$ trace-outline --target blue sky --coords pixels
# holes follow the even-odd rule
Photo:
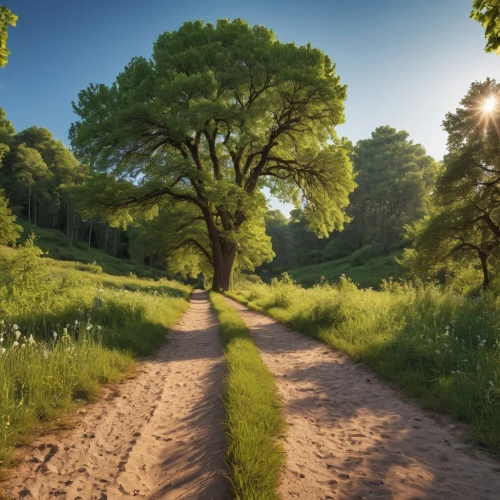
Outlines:
[[[232,1],[224,0],[177,2],[166,0],[43,0],[0,0],[19,16],[18,26],[10,30],[8,44],[12,52],[7,68],[0,69],[0,103],[18,130],[34,125],[46,127],[66,143],[69,126],[75,118],[70,102],[77,99],[78,92],[90,83],[111,83],[133,55],[150,56],[153,43],[161,32],[175,30],[185,21],[201,19],[209,23],[217,19],[241,17],[251,24],[263,24],[275,30],[279,40],[301,44],[309,42],[327,53],[337,65],[337,72],[348,86],[348,98],[346,104],[346,122],[337,132],[354,141],[368,137],[377,126],[386,125],[407,130],[414,141],[422,144],[433,157],[441,159],[446,150],[446,136],[440,127],[446,113],[454,110],[472,82],[490,77],[500,80],[500,56],[484,53],[484,34],[480,24],[469,19],[472,0],[420,0],[416,1],[386,0]]]

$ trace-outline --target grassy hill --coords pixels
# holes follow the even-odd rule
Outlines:
[[[145,265],[137,261],[117,258],[110,255],[102,250],[90,247],[84,242],[72,240],[64,235],[61,231],[55,230],[38,228],[22,220],[16,221],[21,224],[24,230],[23,235],[23,239],[27,238],[32,232],[37,236],[36,243],[46,254],[46,257],[61,261],[66,261],[79,262],[83,264],[90,264],[94,262],[102,267],[103,272],[111,275],[122,276],[128,275],[131,273],[142,278],[153,278],[157,279],[171,276],[165,272]]]
[[[362,288],[366,288],[370,287],[377,288],[383,279],[388,279],[389,277],[398,278],[403,275],[403,270],[395,260],[395,258],[400,256],[400,252],[396,252],[383,256],[368,258],[362,263],[353,263],[353,259],[349,256],[344,258],[306,266],[279,270],[273,273],[261,273],[264,279],[280,274],[286,271],[300,284],[305,287],[310,287],[320,282],[322,275],[329,281],[338,281],[340,275],[344,274],[351,279]]]

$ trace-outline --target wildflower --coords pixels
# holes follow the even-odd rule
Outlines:
[[[440,350],[439,349],[435,351],[437,353],[435,354],[440,354]]]
[[[12,326],[12,330],[14,331],[17,331],[19,328],[17,324],[15,324]]]
[[[88,332],[89,331],[93,328],[93,325],[90,323],[89,322],[86,328]]]
[[[0,343],[3,343],[4,341],[4,340],[3,336],[0,336]]]
[[[493,389],[494,385],[493,381],[491,381],[490,379],[489,383],[490,387],[492,387]]]
[[[56,331],[53,331],[53,336],[54,340],[56,340],[58,335]]]
[[[16,338],[16,340],[20,340],[19,339],[21,335],[21,332],[17,330],[16,330],[15,334]]]
[[[78,326],[79,325],[79,321],[77,320],[75,320],[74,324],[75,322],[75,326]]]
[[[98,327],[97,327],[99,331],[102,329],[102,326],[98,325]]]
[[[1,351],[3,355],[6,351],[6,349],[4,348],[2,348],[2,351]]]
[[[68,335],[68,331],[67,328],[63,328],[63,333],[64,337],[66,335]]]
[[[28,340],[28,343],[32,345],[34,345],[36,343],[34,339],[32,334],[30,334],[30,336]]]
[[[21,348],[25,348],[26,346],[26,344],[21,344]]]
[[[19,342],[15,341],[14,341],[12,345],[14,347],[15,347],[19,346]]]

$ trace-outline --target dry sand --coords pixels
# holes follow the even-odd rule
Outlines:
[[[370,369],[349,359],[320,342],[294,332],[265,316],[252,311],[233,301],[229,301],[239,311],[246,322],[268,368],[276,377],[277,385],[285,406],[284,411],[289,425],[285,445],[287,457],[279,492],[284,499],[433,499],[437,500],[458,499],[470,500],[489,499],[500,499],[500,463],[471,445],[465,438],[463,426],[457,426],[446,418],[423,410],[387,383],[378,379]]]
[[[133,496],[152,499],[225,499],[229,493],[229,486],[225,478],[224,451],[224,408],[221,398],[224,364],[216,317],[210,307],[206,293],[195,292],[189,309],[180,322],[168,335],[168,342],[152,357],[139,365],[139,373],[137,377],[106,391],[104,397],[81,412],[81,418],[75,430],[44,437],[20,451],[25,460],[13,472],[7,482],[0,486],[14,498],[38,499],[55,498],[62,500],[120,499]]]

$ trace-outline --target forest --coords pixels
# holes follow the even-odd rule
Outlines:
[[[500,82],[488,77],[470,82],[452,110],[441,116],[447,153],[436,159],[408,131],[381,122],[364,138],[353,140],[338,133],[346,121],[349,87],[326,50],[281,40],[272,29],[237,18],[187,22],[156,37],[149,58],[127,54],[129,62],[111,83],[90,83],[74,96],[67,142],[39,123],[19,130],[7,110],[0,106],[0,498],[172,498],[446,498],[455,493],[461,498],[499,498],[500,431]],[[500,53],[500,5],[494,0],[474,0],[470,17],[481,25],[487,44],[483,51]],[[10,35],[24,19],[0,5],[0,72],[11,67]],[[275,205],[293,207],[287,215]]]

